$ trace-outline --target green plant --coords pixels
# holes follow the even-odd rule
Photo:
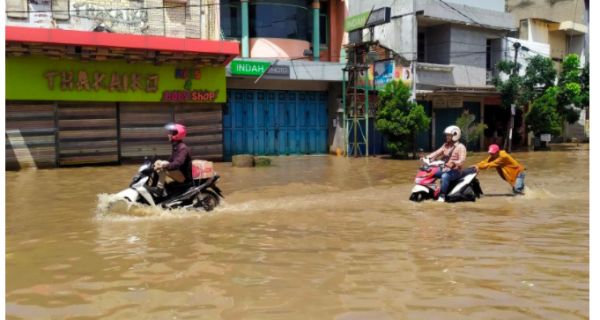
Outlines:
[[[427,115],[423,107],[409,100],[411,93],[409,88],[400,81],[394,81],[389,83],[385,86],[384,90],[379,93],[379,110],[377,115],[375,124],[377,129],[387,138],[387,146],[393,158],[403,158],[407,157],[410,150],[414,150],[414,146],[416,134],[426,130],[429,126],[431,120]]]
[[[533,102],[531,107],[526,116],[527,128],[537,136],[541,134],[548,134],[559,135],[562,131],[562,119],[560,115],[557,111],[557,97],[559,94],[559,89],[555,87],[548,88],[544,94]]]
[[[589,78],[589,69],[588,71],[588,75],[584,74],[585,68],[583,70],[579,68],[580,62],[578,55],[570,54],[563,60],[562,71],[560,74],[557,85],[558,91],[556,98],[557,102],[556,106],[558,112],[564,120],[569,123],[573,123],[577,121],[581,110],[589,98],[589,90],[587,88],[590,79],[583,79],[588,83],[583,83],[582,76]]]
[[[554,67],[553,61],[549,58],[544,57],[540,55],[536,55],[528,60],[528,64],[526,68],[522,83],[521,94],[518,100],[520,105],[527,105],[544,94],[546,90],[554,85],[556,79],[557,73]]]
[[[510,110],[511,105],[516,103],[520,96],[520,89],[523,82],[523,78],[519,76],[518,72],[521,68],[520,64],[507,60],[502,60],[497,65],[498,75],[494,76],[493,83],[500,94],[501,98],[501,103],[504,108],[508,108]]]
[[[485,124],[475,122],[476,116],[468,112],[466,109],[456,121],[456,125],[461,129],[463,139],[467,145],[471,142],[476,141],[483,135],[485,129],[487,129],[487,125]]]

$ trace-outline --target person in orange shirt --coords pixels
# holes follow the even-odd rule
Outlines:
[[[491,155],[486,159],[473,166],[478,171],[491,168],[495,168],[503,180],[504,180],[511,184],[513,188],[513,192],[516,194],[523,194],[524,192],[525,167],[518,162],[502,149],[496,144],[489,145],[488,153]]]

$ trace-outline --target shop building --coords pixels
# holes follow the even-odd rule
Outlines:
[[[328,153],[336,123],[334,123],[341,97],[342,69],[345,63],[342,47],[344,36],[343,22],[347,12],[346,3],[340,0],[302,0],[286,1],[280,0],[256,1],[252,0],[234,1],[221,1],[221,27],[224,38],[241,42],[241,57],[235,59],[227,68],[228,102],[223,114],[224,146],[225,160],[236,154],[245,153],[265,155],[322,154]]]
[[[188,142],[195,157],[216,160],[223,160],[222,106],[226,103],[225,65],[239,54],[239,44],[235,42],[129,34],[6,26],[6,169],[16,169],[28,166],[49,167],[90,164],[120,163],[153,155],[168,156],[171,150],[162,128],[165,123],[173,121],[185,124],[188,128]]]

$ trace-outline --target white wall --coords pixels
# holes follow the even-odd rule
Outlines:
[[[539,20],[529,19],[529,37],[527,40],[536,42],[545,43],[549,43],[549,34],[548,27],[549,27],[548,23]]]
[[[65,5],[64,10],[68,8],[71,12],[52,12],[54,0],[9,0],[13,3],[22,3],[22,7],[29,11],[20,18],[14,13],[6,13],[6,25],[11,26],[37,27],[44,28],[57,28],[69,30],[91,31],[99,25],[118,33],[159,35],[161,36],[211,39],[216,40],[220,38],[220,27],[212,26],[218,21],[219,11],[218,0],[188,0],[187,5],[163,9],[144,9],[149,7],[176,6],[176,4],[161,0],[141,0],[137,1],[123,0],[77,0],[63,1]],[[199,5],[209,5],[201,9]]]
[[[518,41],[521,45],[530,49],[529,52],[524,51],[520,49],[520,54],[518,55],[517,62],[521,64],[520,75],[524,75],[526,67],[529,64],[527,59],[539,54],[545,57],[550,57],[550,46],[549,44],[523,40],[519,39],[511,38],[507,38],[502,41],[505,49],[504,57],[503,55],[502,60],[507,60],[514,61],[514,49],[513,44]]]
[[[476,7],[484,9],[496,11],[505,12],[505,0],[448,0],[448,2]]]

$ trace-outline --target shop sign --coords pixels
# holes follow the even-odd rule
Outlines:
[[[550,134],[541,134],[540,136],[540,140],[543,142],[550,142],[552,138],[552,135]]]
[[[448,108],[462,108],[463,106],[463,101],[462,97],[448,97],[447,100]]]
[[[378,25],[390,22],[391,14],[391,8],[389,7],[383,7],[376,10],[373,10],[368,18],[366,22],[365,27],[369,27]]]
[[[280,77],[278,76],[289,77],[290,75],[290,68],[289,66],[277,65],[272,65],[268,70],[266,74],[267,77],[271,76]]]
[[[434,96],[432,100],[433,108],[435,109],[442,108],[446,108],[447,106],[447,102],[446,97],[442,96]]]
[[[252,61],[236,60],[232,60],[230,68],[232,75],[255,76],[261,76],[267,69],[271,64],[271,62],[263,61]]]
[[[225,67],[201,67],[142,64],[129,64],[124,61],[89,61],[53,60],[43,57],[12,57],[6,59],[6,100],[88,101],[125,102],[214,102],[221,103],[226,101],[225,86]]]
[[[364,28],[367,22],[367,20],[369,16],[369,12],[365,12],[360,14],[349,17],[345,19],[345,26],[344,28],[346,32],[352,31],[358,29]]]

